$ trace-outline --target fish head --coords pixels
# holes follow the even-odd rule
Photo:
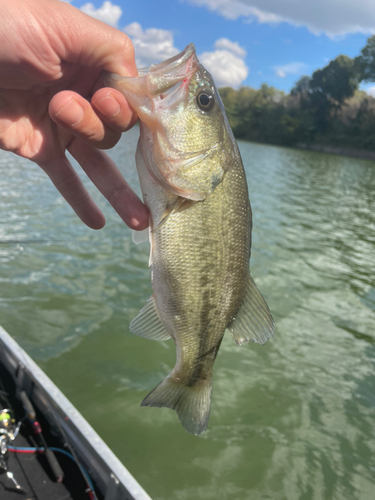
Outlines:
[[[236,149],[234,138],[226,117],[223,105],[211,74],[200,64],[193,44],[189,44],[183,52],[159,64],[154,64],[147,68],[140,69],[137,77],[124,77],[108,73],[103,74],[105,84],[121,91],[141,120],[141,141],[143,131],[148,140],[143,154],[148,170],[157,182],[167,190],[181,197],[198,201],[204,200],[220,183],[231,162]]]

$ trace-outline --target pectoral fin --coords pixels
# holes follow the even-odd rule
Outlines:
[[[150,233],[154,233],[158,231],[163,225],[167,220],[169,216],[173,213],[176,213],[192,206],[195,202],[194,200],[188,200],[185,198],[177,197],[174,203],[166,208],[166,209],[160,221],[157,225]]]
[[[137,316],[131,321],[129,329],[134,334],[142,337],[159,341],[167,340],[171,338],[169,334],[166,330],[159,316],[154,298],[152,295],[144,307],[141,310]]]
[[[227,327],[233,338],[239,346],[250,341],[262,344],[265,344],[268,340],[274,336],[274,322],[270,311],[264,299],[257,288],[253,280],[250,275],[244,300],[238,312],[235,317]]]
[[[139,245],[139,244],[144,242],[149,241],[149,228],[145,228],[147,229],[140,231],[133,230],[132,233],[132,240],[135,244]]]

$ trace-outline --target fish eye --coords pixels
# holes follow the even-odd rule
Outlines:
[[[204,91],[200,91],[196,97],[196,102],[199,109],[205,112],[210,111],[213,107],[215,103],[215,100],[213,94],[206,90],[202,90]]]

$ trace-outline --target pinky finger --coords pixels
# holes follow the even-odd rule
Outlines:
[[[92,199],[75,170],[71,165],[65,155],[50,161],[39,163],[39,166],[44,170],[60,193],[73,209],[80,219],[89,227],[93,229],[101,229],[105,224],[105,217]]]

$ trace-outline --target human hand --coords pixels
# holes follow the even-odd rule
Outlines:
[[[104,88],[100,75],[101,69],[127,76],[133,76],[137,74],[132,43],[124,33],[90,17],[65,2],[54,0],[0,0],[0,17],[1,21],[0,43],[0,148],[36,162],[49,176],[56,187],[85,224],[94,229],[99,229],[105,225],[105,218],[86,190],[65,154],[66,150],[72,154],[95,185],[109,201],[127,225],[134,229],[144,229],[148,224],[148,210],[128,185],[120,172],[107,154],[99,150],[114,147],[122,133],[132,127],[137,119],[123,95],[113,89]]]

